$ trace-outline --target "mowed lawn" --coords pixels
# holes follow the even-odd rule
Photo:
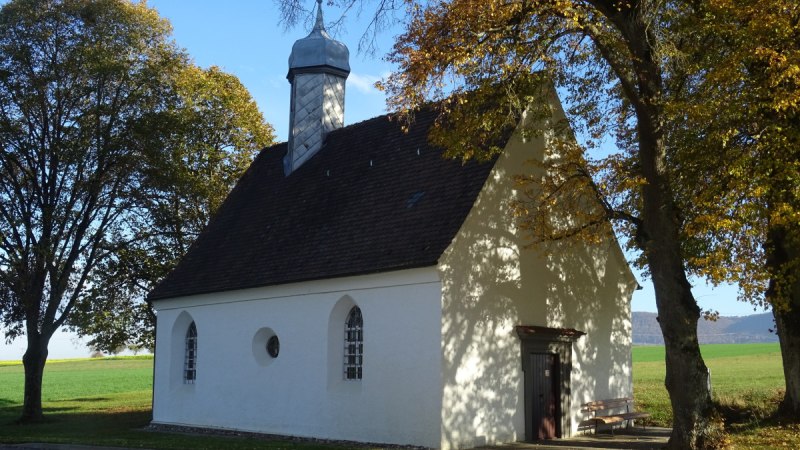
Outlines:
[[[715,401],[721,405],[732,443],[735,448],[800,448],[800,425],[793,423],[783,423],[771,419],[785,388],[779,344],[775,343],[758,344],[710,344],[701,346],[701,352],[711,374],[712,391]],[[665,370],[663,346],[641,346],[633,348],[634,396],[639,408],[653,414],[651,424],[662,426],[671,426],[672,413],[668,395],[664,385]]]
[[[24,378],[22,365],[18,362],[0,362],[0,443],[39,441],[48,442],[79,442],[87,436],[92,436],[99,443],[107,445],[125,445],[131,434],[142,434],[128,430],[143,427],[148,421],[151,402],[152,357],[132,357],[128,358],[114,358],[50,361],[46,365],[43,383],[43,402],[47,423],[40,425],[19,426],[12,423],[21,413]]]
[[[784,386],[780,349],[777,343],[763,344],[717,344],[703,345],[701,349],[703,357],[711,372],[712,392],[721,401],[740,398],[744,398],[762,401],[774,398],[778,390]],[[664,386],[665,368],[663,346],[642,346],[633,348],[634,376],[634,395],[642,409],[653,413],[653,422],[661,426],[668,426],[672,419],[667,392]]]
[[[0,443],[40,442],[53,443],[78,443],[109,446],[121,446],[141,448],[200,449],[226,449],[317,448],[321,446],[290,442],[201,436],[192,436],[144,431],[151,418],[153,356],[135,357],[50,361],[46,365],[43,386],[43,403],[47,423],[34,425],[18,425],[13,422],[20,416],[23,397],[23,368],[20,362],[0,361]]]
[[[150,420],[152,371],[152,356],[54,361],[48,362],[45,372],[43,400],[47,423],[23,426],[13,423],[20,416],[23,392],[23,371],[20,362],[0,362],[0,443],[38,442],[87,444],[147,448],[198,449],[321,448],[323,444],[254,439],[183,435],[151,432],[143,430]],[[782,368],[778,344],[735,344],[731,345],[706,345],[702,347],[703,355],[711,371],[715,399],[724,406],[733,448],[800,448],[800,425],[783,423],[770,419],[783,388]],[[634,394],[639,407],[653,414],[653,424],[670,426],[671,410],[664,384],[664,347],[634,347]]]

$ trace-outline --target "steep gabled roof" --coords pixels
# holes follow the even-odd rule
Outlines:
[[[435,117],[433,112],[418,113],[408,133],[403,133],[398,122],[382,116],[330,132],[321,151],[288,177],[284,176],[282,159],[286,152],[286,142],[264,149],[239,181],[217,213],[177,267],[148,295],[150,300],[335,277],[347,276],[434,265],[455,236],[473,205],[494,164],[445,160],[438,149],[428,144],[427,135]]]

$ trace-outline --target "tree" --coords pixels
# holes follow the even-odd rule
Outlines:
[[[683,66],[689,82],[673,94],[671,139],[678,150],[670,164],[683,174],[680,193],[686,213],[686,238],[690,269],[714,282],[735,282],[741,287],[741,299],[772,308],[782,352],[786,389],[782,410],[797,417],[800,411],[800,246],[800,69],[800,5],[784,0],[758,0],[736,1],[719,0],[700,5],[690,27],[692,39],[700,44],[685,54],[691,63]]]
[[[168,108],[153,115],[144,125],[140,139],[148,143],[145,147],[161,149],[149,162],[137,200],[141,208],[141,216],[129,221],[128,226],[136,238],[125,248],[106,259],[92,278],[92,287],[78,305],[70,321],[80,334],[94,336],[89,344],[106,351],[131,343],[148,348],[154,348],[154,316],[149,304],[143,301],[147,294],[180,260],[241,175],[249,166],[256,152],[273,142],[273,129],[266,122],[246,89],[237,78],[214,67],[204,70],[190,65],[178,74],[175,84],[176,94]]]
[[[23,0],[7,3],[0,11],[0,179],[0,233],[2,237],[0,252],[2,317],[8,338],[26,334],[28,346],[23,358],[25,370],[25,389],[22,421],[41,420],[41,381],[51,335],[65,322],[85,288],[92,273],[126,233],[123,224],[131,205],[128,195],[137,182],[138,155],[133,152],[133,126],[148,111],[159,108],[166,77],[183,56],[167,41],[169,26],[146,7],[119,1],[49,1]]]
[[[202,124],[213,127],[214,102],[235,105],[242,100],[239,84],[218,70],[200,71],[191,67],[185,54],[171,41],[169,24],[144,4],[123,0],[13,0],[0,9],[0,315],[8,338],[26,335],[24,403],[21,422],[42,420],[41,384],[50,336],[70,319],[78,304],[85,304],[118,261],[133,261],[143,239],[151,239],[164,227],[152,225],[153,233],[140,228],[155,216],[158,204],[164,204],[180,188],[167,186],[181,156],[197,158],[197,168],[227,164],[227,157],[204,152],[225,146],[220,142],[191,151],[188,146],[198,144],[201,135],[187,135],[191,114],[209,115]],[[203,84],[226,89],[210,96]],[[185,139],[186,153],[177,145]],[[248,159],[247,153],[232,158]]]
[[[677,2],[590,0],[555,0],[526,2],[451,0],[427,3],[424,7],[409,1],[411,20],[405,33],[399,36],[389,59],[400,67],[386,83],[392,107],[409,112],[434,99],[441,105],[440,130],[433,135],[435,142],[466,158],[480,155],[473,136],[487,136],[515,122],[527,105],[540,103],[534,88],[541,70],[568,94],[569,113],[575,128],[596,137],[612,129],[623,152],[595,161],[586,160],[581,149],[565,140],[556,149],[559,156],[545,163],[545,179],[527,179],[531,201],[519,208],[527,218],[523,220],[534,240],[562,239],[593,236],[611,219],[642,255],[639,261],[649,269],[655,288],[660,323],[666,347],[666,384],[675,418],[669,448],[709,448],[720,444],[721,423],[715,419],[707,380],[708,374],[697,341],[697,322],[702,313],[691,292],[683,243],[683,213],[677,192],[680,179],[670,168],[671,149],[667,141],[668,95],[682,80],[676,77],[680,72],[683,18],[694,13],[689,3]],[[553,204],[568,201],[580,205],[585,191],[597,196],[599,208],[557,223],[550,219]]]

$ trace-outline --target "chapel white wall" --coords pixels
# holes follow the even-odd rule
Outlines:
[[[440,285],[435,269],[429,268],[179,298],[154,302],[158,315],[157,352],[155,367],[153,422],[322,438],[437,447],[440,441],[441,418]],[[364,320],[364,378],[359,381],[343,381],[342,365],[344,318],[352,305],[360,306]],[[197,380],[194,386],[182,383],[183,346],[182,337],[191,320],[195,320],[198,334]],[[280,338],[280,354],[275,360],[264,355],[263,342],[272,331]]]
[[[509,143],[493,169],[465,223],[440,261],[439,270],[442,281],[442,449],[463,448],[525,439],[524,392],[520,345],[514,326],[535,325],[557,328],[574,328],[588,333],[573,345],[571,391],[571,429],[562,431],[565,436],[574,435],[582,418],[579,405],[590,400],[632,395],[630,350],[631,340],[630,298],[636,284],[616,241],[611,237],[604,244],[572,246],[553,244],[538,251],[526,248],[528,241],[510,213],[510,202],[520,198],[512,176],[534,170],[529,160],[543,157],[546,135],[524,142],[516,135]],[[555,102],[553,120],[564,119],[560,108]]]

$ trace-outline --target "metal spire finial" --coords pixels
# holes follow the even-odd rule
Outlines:
[[[316,22],[314,28],[315,31],[323,31],[325,30],[324,25],[323,15],[321,6],[322,4],[322,0],[316,0],[318,5],[317,10]]]

